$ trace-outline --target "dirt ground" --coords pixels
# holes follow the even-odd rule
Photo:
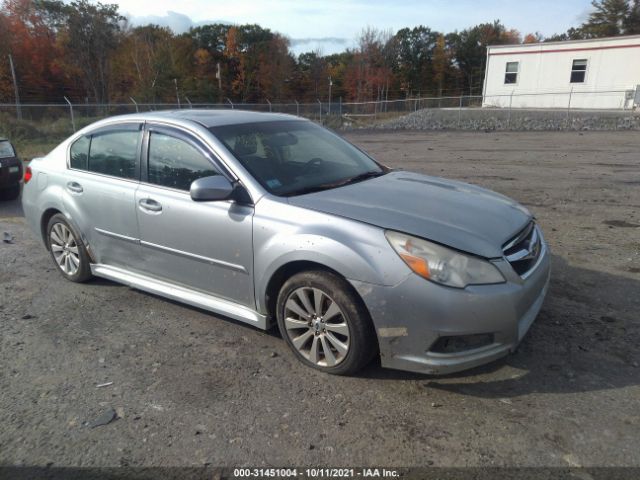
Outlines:
[[[388,165],[479,184],[517,199],[537,214],[553,253],[552,289],[539,316],[517,353],[485,367],[446,377],[431,377],[381,369],[375,363],[355,378],[330,377],[307,368],[296,361],[276,332],[267,333],[176,303],[99,279],[83,285],[63,281],[41,243],[26,229],[18,202],[0,202],[0,232],[11,232],[14,243],[0,243],[0,465],[109,466],[287,465],[484,466],[640,466],[640,159],[640,136],[637,132],[539,133],[375,133],[350,133],[348,137]],[[86,426],[111,407],[122,417],[96,429]]]

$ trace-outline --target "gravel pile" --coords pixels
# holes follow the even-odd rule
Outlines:
[[[568,115],[566,111],[558,110],[515,110],[477,109],[422,109],[395,119],[378,123],[374,128],[389,130],[504,130],[531,131],[539,131],[570,130],[574,131],[593,130],[640,130],[640,114],[628,111],[624,112],[597,112],[591,111],[585,112],[573,111]]]

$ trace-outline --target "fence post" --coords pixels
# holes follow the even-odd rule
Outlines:
[[[74,133],[76,132],[76,128],[74,116],[73,108],[72,104],[66,96],[63,97],[68,104],[69,105],[71,121]]]
[[[229,104],[231,105],[231,109],[234,109],[234,105],[231,100],[227,97],[226,99]]]
[[[270,99],[265,99],[269,106],[269,112],[272,112],[272,105],[270,101],[268,100]]]
[[[567,110],[567,120],[569,123],[570,119],[570,111],[572,95],[573,91],[573,87],[571,87],[571,89],[569,93],[568,103]]]
[[[463,104],[463,96],[461,93],[459,100],[458,120],[458,127],[460,130],[461,126],[461,115]]]
[[[510,94],[510,98],[508,116],[507,125],[508,129],[510,129],[511,119],[512,104],[513,94],[513,89]]]
[[[22,120],[22,110],[21,110],[19,94],[17,81],[12,56],[13,55],[9,54],[9,58],[10,68],[12,76],[14,91],[15,102],[17,118],[18,120]]]
[[[341,118],[342,116],[342,98],[340,95],[339,100],[339,114]]]
[[[319,105],[319,120],[322,125],[322,104],[320,100],[321,99],[317,99],[317,101]]]
[[[295,101],[296,107],[296,114],[299,118],[300,114],[299,109],[299,103],[296,98],[294,101]]]
[[[134,98],[132,97],[130,97],[130,99],[135,106],[136,112],[137,113],[139,113],[139,110],[138,105]]]

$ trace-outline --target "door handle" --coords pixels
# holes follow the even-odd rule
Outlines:
[[[162,211],[162,205],[157,201],[150,198],[140,199],[138,203],[141,209],[146,211],[151,212],[157,213]]]
[[[78,183],[74,181],[72,181],[67,183],[67,190],[71,192],[72,193],[79,194],[83,192],[83,187]]]

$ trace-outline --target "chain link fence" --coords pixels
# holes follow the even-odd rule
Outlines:
[[[291,101],[284,103],[266,101],[262,103],[236,103],[228,99],[221,103],[193,103],[187,98],[179,103],[141,103],[132,98],[126,103],[97,104],[87,103],[72,103],[65,98],[62,102],[42,104],[0,104],[0,135],[19,141],[35,140],[43,142],[58,142],[75,131],[97,120],[116,115],[153,111],[179,109],[237,109],[255,111],[284,113],[307,118],[334,128],[372,128],[445,129],[481,129],[485,128],[553,130],[576,127],[575,119],[588,117],[595,128],[617,129],[621,121],[632,124],[633,129],[640,123],[639,116],[640,89],[632,90],[578,91],[534,93],[511,92],[507,94],[429,97],[412,97],[403,99],[359,102],[326,101],[306,102]],[[523,122],[539,119],[533,128],[527,128]]]

